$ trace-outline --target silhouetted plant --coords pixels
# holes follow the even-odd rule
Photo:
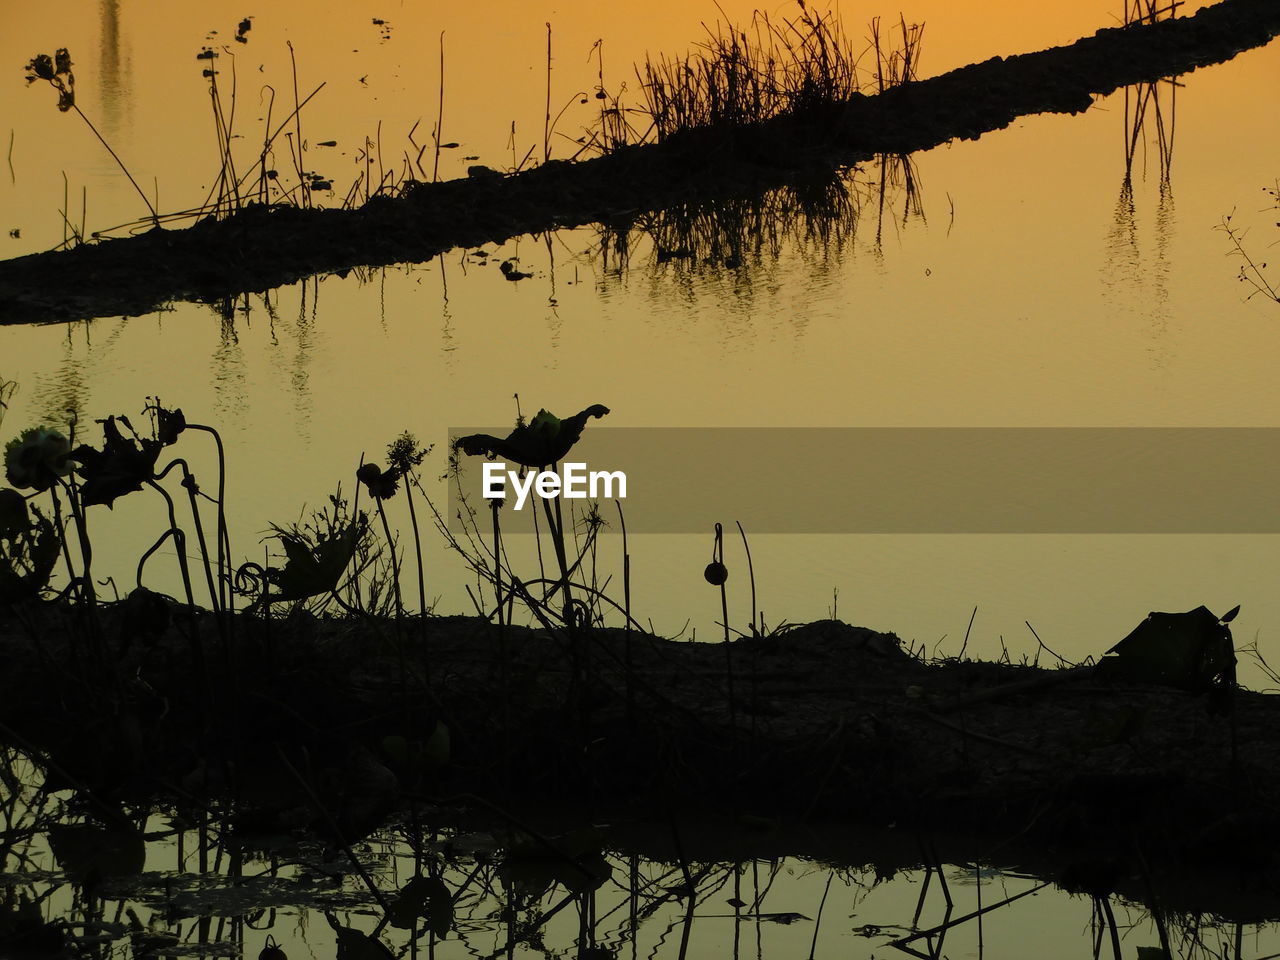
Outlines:
[[[488,460],[500,457],[525,467],[542,468],[558,463],[578,441],[588,420],[592,418],[601,418],[609,413],[609,408],[601,404],[593,404],[573,416],[562,420],[543,408],[526,424],[521,418],[506,439],[482,433],[458,438],[454,443],[454,450],[470,456],[484,455]],[[545,599],[560,591],[563,601],[563,622],[571,626],[576,622],[571,587],[571,573],[581,561],[583,555],[570,567],[566,547],[565,526],[558,497],[552,501],[543,499],[542,504],[559,569],[560,577]]]
[[[478,434],[457,438],[455,448],[465,454],[472,456],[484,455],[489,459],[500,457],[526,467],[541,468],[559,462],[580,437],[588,419],[601,418],[611,412],[604,405],[595,404],[562,421],[543,408],[528,424],[520,422],[507,437],[502,439],[486,434]]]
[[[400,570],[395,538],[392,534],[384,505],[384,501],[394,496],[398,489],[400,474],[397,468],[393,466],[386,470],[371,462],[365,462],[360,465],[356,475],[375,502],[391,556],[392,572],[392,584],[394,593],[397,619],[403,617],[404,609],[400,583]]]
[[[1242,263],[1237,277],[1238,281],[1251,288],[1246,300],[1259,295],[1280,304],[1280,287],[1273,283],[1268,274],[1268,262],[1256,258],[1249,251],[1244,242],[1249,232],[1248,228],[1240,228],[1234,222],[1234,212],[1225,216],[1216,229],[1225,233],[1231,242],[1233,254],[1241,259]],[[1271,210],[1280,210],[1280,180],[1276,185],[1265,190],[1272,202]]]
[[[413,532],[416,557],[420,615],[425,617],[428,611],[425,587],[425,575],[420,530],[416,514],[413,491],[415,486],[421,491],[416,471],[430,451],[432,446],[419,447],[417,440],[410,432],[406,431],[388,446],[387,459],[391,467],[405,482],[405,492]]]
[[[26,78],[28,84],[40,81],[48,82],[58,94],[58,108],[60,112],[75,111],[120,167],[143,201],[149,211],[152,221],[158,223],[158,213],[121,159],[75,102],[75,79],[71,69],[72,62],[67,48],[58,48],[53,58],[46,54],[39,54],[26,64],[24,68],[28,72]]]
[[[0,425],[2,425],[6,411],[8,410],[9,402],[13,395],[17,390],[18,385],[16,381],[9,381],[0,376]]]
[[[859,59],[837,16],[810,11],[801,0],[799,17],[773,22],[766,13],[756,12],[748,29],[717,23],[693,55],[682,59],[648,59],[637,71],[646,102],[640,110],[649,117],[657,140],[697,129],[729,129],[788,115],[813,114],[841,105],[860,92]],[[872,78],[879,92],[915,79],[923,27],[900,21],[901,39],[895,48],[882,41],[878,19],[871,22],[871,48],[876,61]]]
[[[287,527],[272,524],[270,536],[280,543],[287,561],[282,568],[260,566],[253,563],[243,564],[239,570],[242,583],[246,576],[260,580],[258,595],[247,610],[251,612],[275,602],[303,601],[322,595],[326,602],[336,595],[368,529],[367,514],[349,516],[340,490],[329,498],[329,507],[314,513],[309,521]]]
[[[60,541],[53,523],[33,504],[29,509],[27,502],[16,490],[0,488],[0,608],[38,597],[47,587],[59,557]]]

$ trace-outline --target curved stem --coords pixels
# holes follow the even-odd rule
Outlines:
[[[226,461],[223,441],[217,430],[210,426],[188,423],[187,429],[210,433],[215,441],[218,457],[217,533],[218,597],[219,608],[228,610],[227,584],[230,578],[230,545],[225,513]]]
[[[157,475],[156,480],[160,479],[175,467],[181,468],[183,476],[182,486],[187,490],[197,536],[211,604],[215,613],[220,613],[219,592],[216,587],[209,560],[209,554],[197,502],[198,485],[185,460],[178,458],[168,464],[162,472]]]
[[[375,498],[379,514],[390,551],[393,575],[393,588],[396,605],[396,613],[398,621],[403,615],[404,610],[400,586],[400,569],[396,548],[387,519],[382,498]]]
[[[170,494],[158,483],[154,480],[147,480],[148,484],[161,494],[167,505],[170,528],[166,535],[171,534],[174,538],[177,555],[185,593],[189,607],[193,613],[195,609],[194,597],[185,550],[185,534],[177,525],[175,504]],[[156,546],[164,540],[163,536]]]

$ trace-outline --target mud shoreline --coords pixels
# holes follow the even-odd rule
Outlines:
[[[114,667],[95,670],[79,613],[50,603],[0,618],[0,739],[43,760],[53,787],[70,786],[101,810],[126,802],[235,797],[237,830],[273,833],[301,829],[360,838],[411,803],[466,796],[499,806],[624,821],[696,816],[799,825],[822,823],[914,833],[969,834],[1088,862],[1144,862],[1151,870],[1243,869],[1269,889],[1280,889],[1280,857],[1255,839],[1280,826],[1280,698],[1239,690],[1231,714],[1215,713],[1207,696],[1075,670],[950,659],[926,663],[906,653],[894,636],[827,620],[725,644],[673,641],[612,628],[571,636],[458,616],[393,622],[241,619],[224,645],[209,613],[141,631],[122,609],[102,608],[98,628]],[[448,729],[447,760],[439,751],[438,722]]]

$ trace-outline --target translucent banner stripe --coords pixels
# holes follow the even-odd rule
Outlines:
[[[583,471],[622,471],[626,477],[625,511],[628,533],[702,533],[718,522],[740,521],[751,533],[1280,533],[1280,428],[614,428],[592,423],[565,461],[584,464]],[[460,482],[450,482],[449,522],[456,525],[460,491],[487,517],[489,504],[481,495],[482,458],[460,457]],[[512,491],[504,507],[504,529],[512,533],[531,532],[534,494],[519,512]],[[510,428],[465,428],[451,431],[451,438],[481,431],[504,437]],[[616,509],[609,502],[600,513],[616,527]],[[580,511],[587,500],[571,502]]]

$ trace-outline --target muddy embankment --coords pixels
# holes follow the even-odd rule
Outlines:
[[[890,635],[829,620],[730,643],[679,642],[611,628],[571,636],[459,617],[404,622],[242,619],[219,631],[208,613],[191,619],[175,606],[168,624],[123,605],[101,608],[91,636],[81,613],[49,603],[0,617],[0,739],[42,758],[54,786],[71,786],[103,810],[124,801],[236,796],[236,828],[269,832],[304,828],[361,837],[411,800],[477,797],[503,808],[639,820],[712,815],[719,820],[854,831],[892,826],[899,841],[884,840],[886,867],[910,865],[924,836],[981,836],[942,852],[945,857],[985,855],[1085,872],[1079,885],[1118,883],[1143,871],[1179,874],[1188,867],[1247,874],[1254,889],[1280,890],[1280,854],[1255,840],[1280,828],[1280,698],[1237,690],[1231,712],[1213,698],[1094,672],[956,660],[922,663]],[[756,837],[766,847],[801,836],[794,832]]]
[[[263,291],[314,274],[404,262],[421,262],[453,247],[474,247],[533,232],[598,222],[624,228],[643,212],[717,197],[750,195],[882,154],[923,150],[955,138],[975,138],[1028,114],[1084,111],[1099,96],[1126,85],[1184,73],[1267,43],[1280,31],[1280,5],[1271,0],[1224,0],[1190,17],[1102,31],[1064,47],[988,61],[801,116],[787,117],[748,128],[696,131],[579,163],[554,162],[511,176],[492,175],[409,187],[399,198],[377,197],[355,211],[251,207],[232,217],[179,230],[153,229],[140,235],[0,262],[0,322],[46,322],[149,312],[172,300],[214,301],[248,291]]]

